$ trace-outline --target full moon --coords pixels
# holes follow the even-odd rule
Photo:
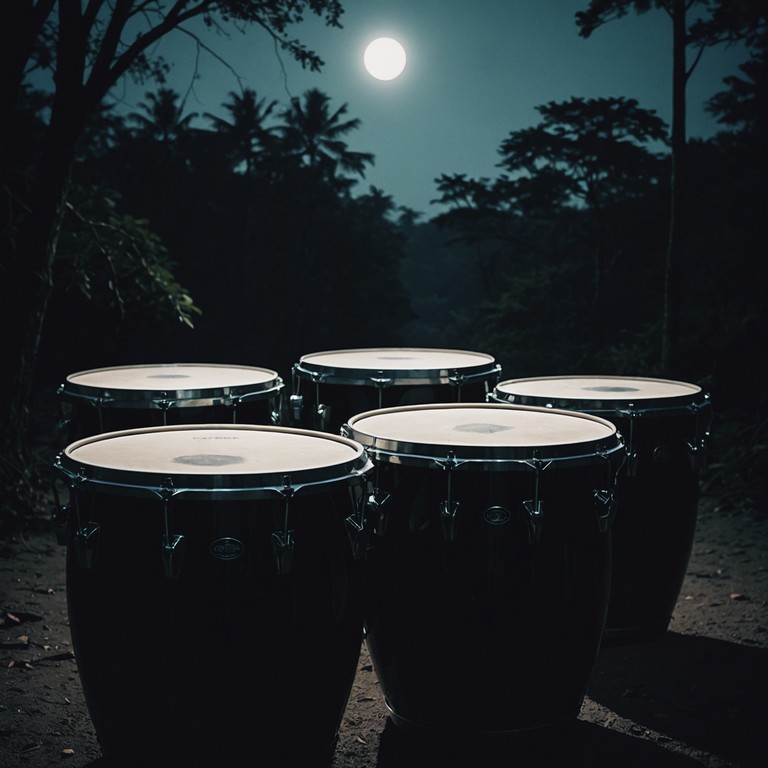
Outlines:
[[[367,47],[364,54],[364,64],[369,74],[380,80],[391,80],[399,76],[405,68],[406,62],[406,54],[402,45],[392,38],[382,37],[371,42]]]

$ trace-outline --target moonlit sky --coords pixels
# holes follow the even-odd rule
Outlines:
[[[252,87],[260,98],[278,101],[282,107],[314,86],[330,96],[332,110],[347,103],[347,118],[360,118],[362,126],[345,137],[350,150],[374,153],[375,162],[355,189],[366,193],[372,184],[391,197],[396,205],[409,207],[430,217],[440,210],[430,202],[438,196],[435,179],[442,174],[464,173],[472,177],[497,177],[498,147],[510,132],[538,124],[540,116],[535,106],[576,96],[591,98],[624,96],[637,99],[641,107],[652,109],[669,125],[671,121],[671,21],[662,10],[639,15],[633,12],[596,30],[588,40],[579,36],[574,13],[589,6],[586,0],[346,0],[341,29],[327,27],[312,14],[288,32],[319,53],[325,64],[320,73],[305,72],[286,52],[277,53],[269,35],[256,28],[227,37],[203,30],[202,40],[234,69],[239,79],[215,57],[201,52],[198,78],[193,81],[194,42],[179,31],[159,42],[157,52],[175,63],[167,85],[186,95],[186,111],[221,113],[229,92]],[[707,50],[688,84],[688,136],[706,138],[719,128],[703,107],[704,101],[723,88],[723,77],[737,73],[744,56],[739,50],[722,46]],[[404,73],[392,81],[375,80],[363,67],[365,45],[378,36],[391,36],[404,45],[408,59]],[[113,95],[133,110],[150,86],[119,86]]]

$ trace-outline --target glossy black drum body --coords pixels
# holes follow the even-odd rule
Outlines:
[[[578,715],[602,636],[609,592],[611,488],[624,455],[623,443],[611,423],[588,416],[487,404],[450,404],[376,410],[353,417],[342,432],[365,445],[376,466],[372,519],[375,528],[366,560],[366,641],[395,725],[418,734],[474,739],[504,740],[557,731],[572,724]]]
[[[342,438],[274,427],[210,425],[203,427],[165,427],[105,434],[76,442],[57,458],[57,469],[71,484],[67,565],[68,603],[72,638],[87,705],[102,749],[110,765],[162,764],[192,766],[321,765],[331,757],[356,670],[363,630],[361,560],[353,550],[350,532],[358,530],[365,508],[363,486],[370,463],[360,447]]]
[[[663,635],[668,629],[685,575],[695,533],[698,502],[699,465],[704,453],[711,409],[709,398],[696,384],[662,379],[602,376],[564,376],[509,380],[499,383],[491,396],[491,401],[573,410],[602,417],[615,424],[627,443],[628,460],[617,485],[617,515],[613,530],[613,559],[612,590],[604,640],[604,644],[625,644],[648,641]]]
[[[367,348],[324,351],[305,355],[293,367],[293,394],[291,398],[291,418],[294,425],[338,434],[342,425],[353,415],[376,408],[444,402],[483,402],[499,379],[501,368],[490,355],[465,350],[414,348]]]
[[[216,423],[279,424],[280,394],[283,387],[282,379],[271,369],[247,366],[216,364],[175,363],[126,366],[86,370],[70,374],[57,390],[62,410],[69,410],[67,443],[94,434],[150,426]]]

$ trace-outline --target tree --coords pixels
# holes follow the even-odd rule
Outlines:
[[[285,152],[316,173],[327,179],[337,179],[345,187],[348,183],[336,174],[338,170],[364,176],[365,165],[373,163],[373,154],[349,151],[342,137],[359,127],[361,121],[357,118],[341,121],[347,112],[348,104],[342,104],[336,111],[331,112],[329,96],[314,87],[304,94],[303,100],[296,98],[292,99],[291,106],[281,113],[286,125],[282,129],[282,144]]]
[[[73,0],[11,0],[0,7],[0,188],[5,198],[0,209],[0,327],[5,335],[2,358],[4,374],[0,388],[4,466],[27,467],[25,441],[35,362],[52,287],[57,244],[76,148],[89,120],[115,84],[128,72],[140,77],[163,77],[164,62],[152,54],[154,43],[196,17],[213,27],[259,25],[304,66],[319,70],[323,60],[285,33],[290,25],[301,21],[306,11],[323,17],[328,25],[338,26],[342,10],[339,0]],[[54,92],[49,117],[33,167],[15,151],[25,139],[17,110],[26,89],[24,79],[30,70],[44,65],[53,71]]]
[[[506,172],[493,182],[445,176],[438,181],[443,203],[453,206],[449,212],[438,217],[438,222],[461,232],[466,243],[496,240],[532,254],[531,271],[544,279],[549,264],[557,263],[564,241],[570,252],[570,260],[575,261],[573,242],[592,256],[590,344],[586,355],[601,348],[605,326],[604,283],[607,273],[622,252],[624,242],[618,229],[627,226],[626,211],[634,202],[655,194],[665,161],[649,149],[649,145],[667,140],[666,124],[651,111],[640,108],[635,100],[622,98],[586,99],[575,97],[562,103],[552,102],[537,108],[542,116],[540,124],[511,133],[500,145],[501,166]]]
[[[608,22],[625,16],[633,9],[638,13],[645,13],[653,7],[665,11],[672,22],[672,114],[669,221],[664,273],[662,336],[660,357],[662,370],[672,372],[677,363],[679,339],[680,265],[686,243],[687,208],[686,199],[687,172],[686,167],[686,90],[687,84],[706,47],[726,41],[750,40],[760,14],[765,18],[764,3],[756,0],[616,0],[591,0],[587,10],[575,14],[580,36],[587,38],[598,28]],[[689,47],[695,52],[689,66],[686,54]],[[727,30],[720,26],[727,23]]]
[[[224,103],[224,108],[231,114],[231,121],[209,113],[205,113],[206,118],[210,119],[217,131],[226,138],[235,169],[242,166],[245,174],[250,177],[255,173],[257,160],[260,154],[265,151],[270,142],[270,138],[276,129],[264,126],[277,104],[276,100],[266,103],[266,99],[259,99],[255,90],[247,88],[240,94],[231,90],[229,94],[229,101]]]
[[[178,143],[189,129],[191,123],[198,114],[193,112],[184,114],[184,105],[178,103],[179,94],[168,88],[159,88],[157,92],[149,92],[145,94],[146,101],[138,103],[143,112],[133,112],[128,115],[129,120],[137,126],[135,130],[137,135],[167,145]]]

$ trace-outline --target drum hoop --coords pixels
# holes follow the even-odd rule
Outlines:
[[[506,472],[515,471],[529,471],[542,470],[554,464],[560,467],[566,466],[593,465],[603,460],[621,462],[625,456],[625,447],[622,439],[611,445],[594,444],[594,450],[588,453],[561,455],[554,453],[543,455],[537,452],[516,458],[508,457],[503,458],[458,456],[447,454],[441,456],[389,451],[376,447],[367,448],[371,457],[376,461],[406,466],[428,467],[461,471],[481,470]]]
[[[118,408],[136,408],[165,410],[171,408],[204,407],[222,405],[229,406],[251,400],[268,398],[276,395],[284,386],[284,382],[276,371],[266,368],[250,366],[213,364],[180,364],[164,364],[164,367],[195,367],[237,369],[272,374],[272,379],[263,382],[240,385],[182,389],[127,389],[115,387],[103,388],[71,381],[71,377],[114,370],[158,367],[154,365],[123,366],[87,370],[71,374],[58,390],[58,394],[62,399],[74,402],[85,402],[95,407]]]
[[[456,385],[465,383],[467,379],[489,380],[500,375],[501,367],[491,355],[468,350],[433,348],[403,347],[399,348],[370,348],[331,350],[304,355],[293,367],[294,374],[309,379],[314,382],[366,386],[386,386],[444,384]],[[487,358],[487,363],[449,368],[441,367],[429,369],[367,368],[350,368],[321,364],[309,359],[333,354],[375,351],[373,350],[403,352],[442,352],[454,354],[464,354]]]
[[[335,486],[360,484],[373,468],[373,464],[362,446],[344,437],[295,428],[255,425],[205,424],[133,429],[99,434],[78,440],[57,455],[54,461],[54,469],[63,475],[73,489],[142,497],[189,500],[287,498],[300,494],[317,493]],[[172,432],[207,429],[226,429],[292,433],[336,441],[355,449],[355,458],[334,465],[296,470],[221,475],[142,471],[99,466],[78,461],[71,454],[82,445],[119,436],[151,432]],[[222,479],[227,483],[227,487],[222,487]]]
[[[695,413],[711,405],[710,396],[697,385],[683,381],[644,377],[600,376],[601,379],[620,381],[658,382],[681,385],[696,390],[686,394],[650,398],[622,399],[555,397],[540,395],[505,392],[502,388],[506,385],[523,382],[538,381],[553,381],[579,377],[551,376],[532,379],[512,379],[499,382],[488,396],[489,402],[516,405],[542,407],[547,409],[574,410],[592,415],[609,417],[666,416]]]
[[[456,404],[446,403],[378,409],[357,414],[342,426],[342,434],[362,445],[373,458],[383,462],[419,466],[434,466],[453,469],[483,469],[503,471],[522,470],[547,466],[555,462],[559,465],[593,463],[597,460],[615,458],[623,460],[626,450],[622,435],[611,422],[600,417],[573,411],[525,406],[521,410],[555,413],[599,422],[611,430],[611,436],[601,439],[555,445],[502,446],[462,445],[452,445],[409,442],[365,434],[355,430],[355,425],[358,421],[375,414],[457,408]],[[457,406],[476,409],[492,409],[499,406],[486,403],[470,403]],[[518,406],[505,405],[511,409]]]

